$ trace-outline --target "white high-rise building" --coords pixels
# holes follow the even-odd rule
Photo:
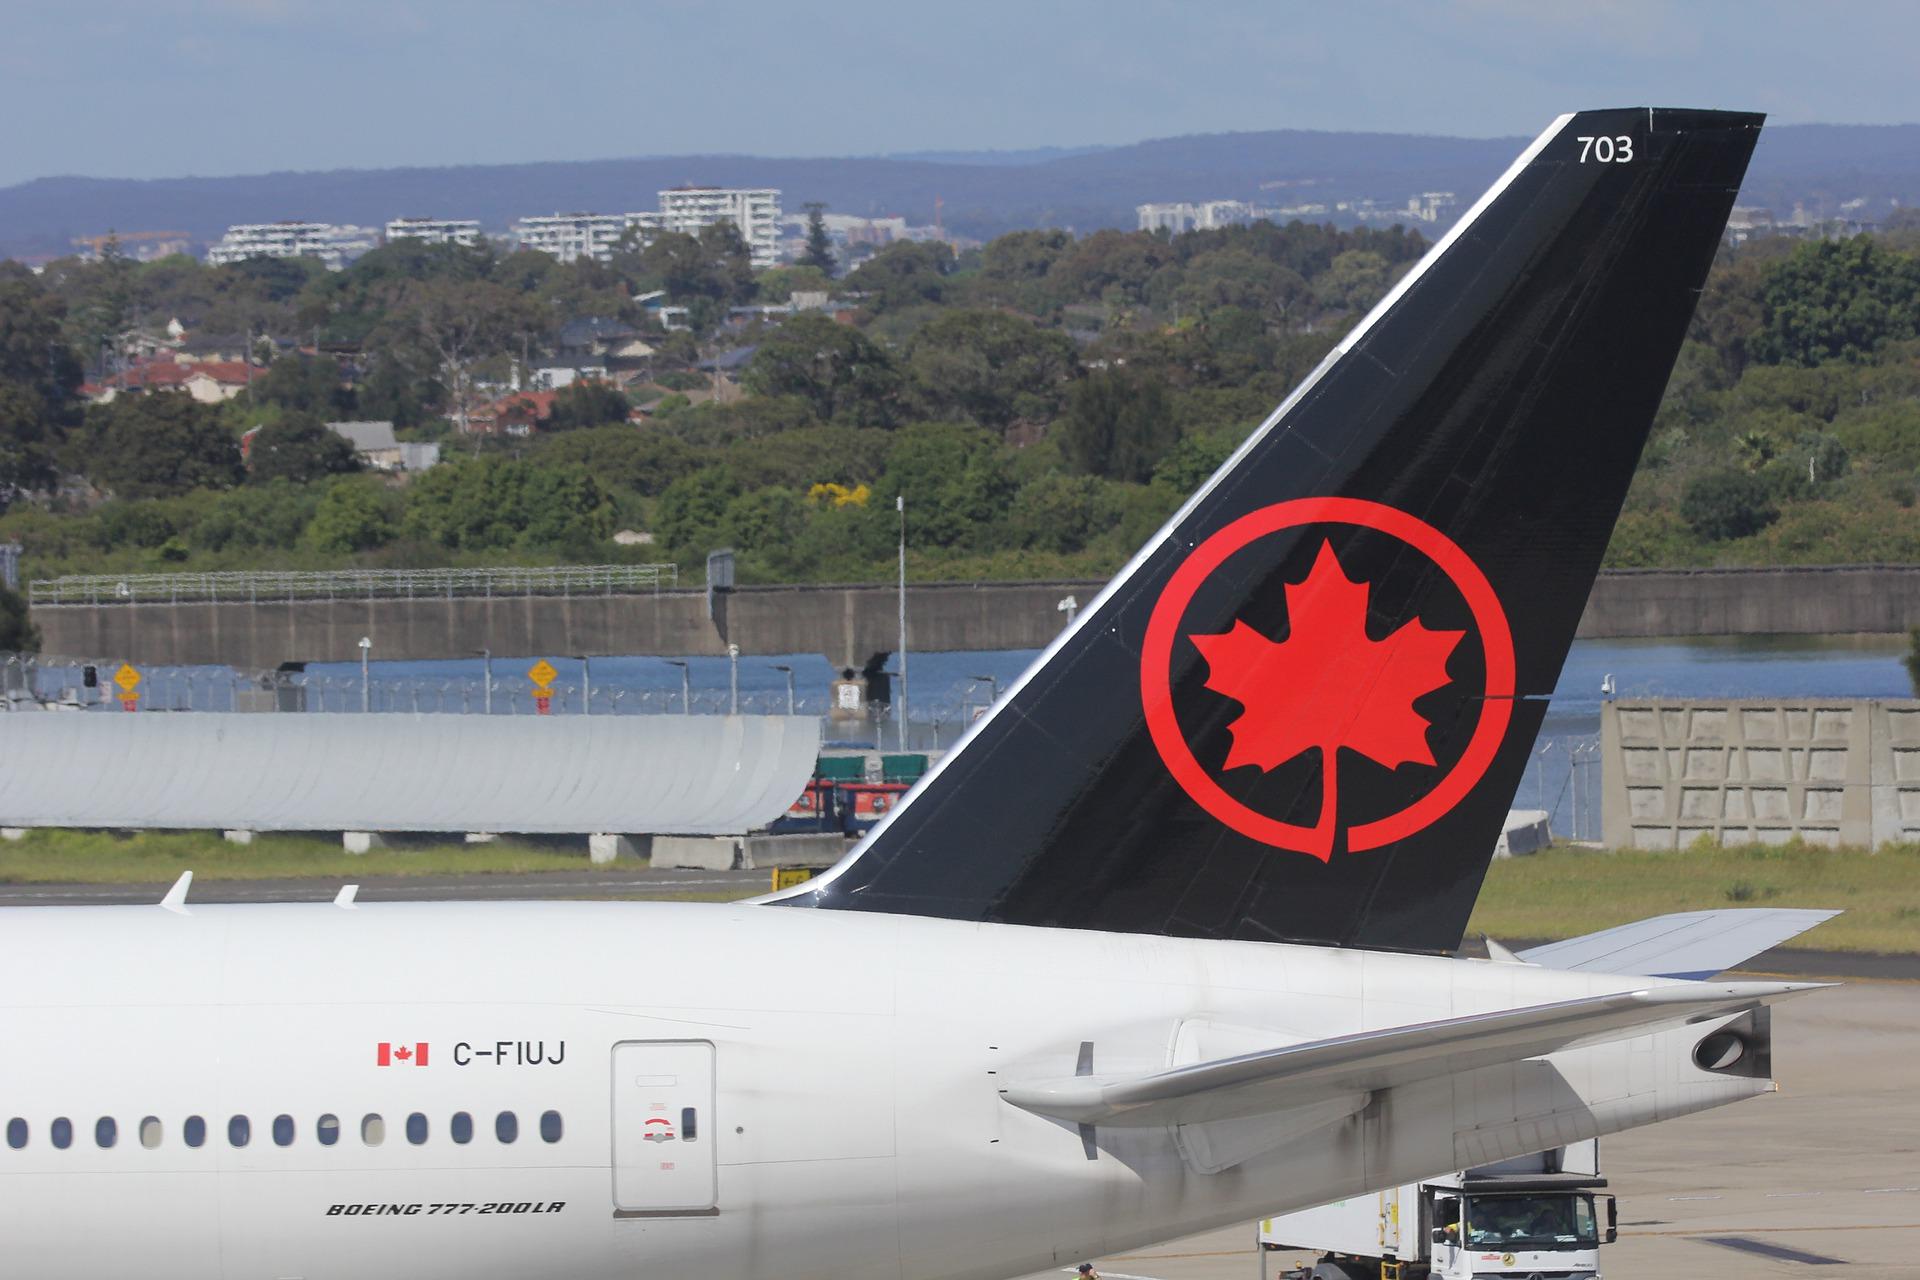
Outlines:
[[[734,222],[749,250],[753,266],[760,270],[777,265],[781,212],[779,189],[734,189],[692,186],[659,191],[659,229],[697,235],[702,228],[724,220]]]
[[[403,239],[417,240],[432,244],[455,244],[471,247],[479,244],[482,237],[481,226],[477,220],[463,219],[441,219],[418,217],[404,217],[389,221],[385,228],[385,237],[390,242]]]
[[[513,224],[512,232],[522,248],[545,252],[566,263],[585,257],[608,261],[619,241],[631,230],[642,247],[664,231],[697,236],[706,226],[729,221],[738,228],[757,270],[777,265],[781,215],[779,190],[685,187],[659,192],[659,210],[618,214],[571,213],[526,217]]]
[[[371,230],[357,226],[295,221],[231,226],[221,241],[209,248],[206,260],[211,265],[229,264],[256,257],[282,258],[309,257],[319,259],[331,270],[340,270],[356,257],[376,247],[376,238]]]
[[[523,218],[510,228],[521,248],[549,253],[562,263],[570,263],[583,257],[606,261],[611,257],[614,247],[639,215],[621,214],[558,213]]]
[[[1241,201],[1217,200],[1201,202],[1150,203],[1136,206],[1138,229],[1144,231],[1166,230],[1175,235],[1189,231],[1215,229],[1248,223],[1260,216],[1251,204]]]

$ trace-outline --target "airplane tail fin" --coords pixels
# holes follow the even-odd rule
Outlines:
[[[1558,119],[1121,572],[966,737],[838,868],[778,900],[801,905],[1013,923],[1441,952],[1457,946],[1761,126],[1757,114],[1626,108]]]

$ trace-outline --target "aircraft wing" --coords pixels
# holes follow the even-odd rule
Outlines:
[[[1554,969],[1699,980],[1710,978],[1841,913],[1822,909],[1746,908],[1696,911],[1664,915],[1521,951],[1515,957],[1525,962]]]
[[[1077,1124],[1135,1127],[1196,1124],[1270,1113],[1348,1098],[1426,1078],[1535,1057],[1575,1047],[1638,1035],[1662,1025],[1729,1015],[1826,985],[1801,983],[1715,983],[1637,990],[1369,1031],[1246,1054],[1129,1077],[1086,1075],[1012,1084],[1003,1094],[1005,1101],[1030,1112]]]

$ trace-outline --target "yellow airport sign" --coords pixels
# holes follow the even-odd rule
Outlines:
[[[143,679],[141,675],[131,664],[123,663],[113,676],[114,683],[122,690],[124,695],[131,695]]]
[[[807,882],[814,874],[814,870],[809,868],[775,868],[772,872],[772,890],[777,891]]]
[[[543,687],[551,685],[558,673],[554,667],[546,659],[541,659],[528,669],[527,675],[534,685]]]

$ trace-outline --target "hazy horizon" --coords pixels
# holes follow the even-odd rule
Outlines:
[[[151,178],[717,155],[794,159],[1110,147],[1198,134],[1295,129],[1480,138],[1530,136],[1566,109],[1642,103],[1766,110],[1775,123],[1897,124],[1920,121],[1920,92],[1907,65],[1920,30],[1920,7],[1879,0],[1827,11],[1773,0],[1597,0],[1573,9],[1515,0],[1446,0],[1408,10],[1376,0],[1319,8],[1257,0],[1223,0],[1204,10],[1157,1],[1125,10],[1087,0],[1038,5],[978,0],[963,10],[916,10],[865,0],[816,11],[749,0],[716,16],[691,0],[584,0],[533,10],[501,0],[98,0],[88,7],[9,5],[12,37],[0,54],[0,109],[36,127],[17,130],[0,162],[0,186],[46,177]]]

